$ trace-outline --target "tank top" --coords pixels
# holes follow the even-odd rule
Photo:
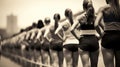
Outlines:
[[[71,32],[70,30],[71,26],[70,22],[67,20],[62,23],[66,23],[62,26],[65,34],[65,42],[64,40],[63,45],[70,44],[79,44],[79,42]],[[62,24],[61,23],[61,25],[62,25]]]
[[[80,26],[79,27],[80,31],[80,35],[98,35],[94,25],[94,21],[90,23],[87,23],[87,19],[85,15],[83,17],[79,19]]]
[[[43,30],[41,30],[41,34],[42,34],[40,38],[41,38],[41,44],[49,44],[49,41],[45,38],[43,37],[45,32],[45,29],[48,27],[46,26],[45,25]]]
[[[64,42],[59,38],[60,37],[56,34],[55,33],[55,22],[54,24],[50,24],[48,28],[49,32],[50,30],[48,37],[52,39],[51,43],[56,44]],[[61,30],[57,33],[63,38],[64,34],[63,36],[63,31]]]
[[[104,27],[105,31],[110,30],[120,30],[120,15],[119,17],[115,16],[115,13],[111,11],[110,7],[109,9],[105,10],[101,13],[103,13],[103,20],[105,24],[105,29]]]

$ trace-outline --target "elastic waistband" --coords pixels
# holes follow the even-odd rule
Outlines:
[[[92,34],[91,34],[89,35],[80,35],[83,36],[97,36]]]
[[[106,30],[105,33],[120,33],[120,31],[118,30]]]

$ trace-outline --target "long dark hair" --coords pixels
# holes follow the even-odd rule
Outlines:
[[[88,9],[88,5],[89,1],[88,0],[84,0],[83,3],[83,9],[86,10]]]
[[[94,22],[95,18],[95,12],[94,8],[92,4],[92,1],[88,0],[84,0],[83,3],[83,8],[86,12],[85,17],[86,15],[86,23],[90,24]]]
[[[119,14],[120,11],[119,0],[106,0],[107,3],[111,5],[111,8],[110,8],[113,13],[115,14],[115,17],[120,17],[120,12]]]
[[[73,17],[72,19],[73,15],[72,10],[68,8],[65,10],[65,15],[69,20],[72,26],[73,22]]]
[[[44,27],[43,21],[40,19],[39,21],[38,19],[37,28],[41,28]]]
[[[87,23],[91,23],[90,24],[94,22],[95,18],[95,12],[94,8],[92,4],[89,4],[88,7],[86,14],[87,19]]]
[[[59,13],[55,13],[53,18],[55,21],[55,30],[56,30],[58,26],[58,22],[60,19],[61,18]]]

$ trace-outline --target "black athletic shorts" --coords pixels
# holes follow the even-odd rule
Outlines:
[[[28,46],[31,48],[29,49],[34,50],[35,48],[35,44],[32,44]]]
[[[25,50],[28,51],[30,47],[28,45],[27,47],[26,45]]]
[[[34,49],[38,50],[39,52],[41,50],[41,46],[40,42],[36,42],[35,44],[34,42]]]
[[[34,43],[31,41],[27,43],[29,44],[28,47],[32,50],[34,50]]]
[[[68,50],[73,52],[78,51],[78,44],[67,44],[62,47],[65,48]]]
[[[35,49],[38,51],[42,50],[41,49],[41,44],[35,44]]]
[[[0,57],[2,53],[0,50]]]
[[[41,46],[41,50],[42,49],[46,51],[49,51],[50,45],[51,44],[42,44]]]
[[[93,52],[99,49],[99,47],[98,38],[94,35],[82,35],[84,36],[80,38],[79,41],[79,48],[85,51]]]
[[[63,43],[53,44],[55,43],[50,43],[50,49],[58,51],[62,51],[63,49]]]
[[[105,31],[105,33],[102,39],[101,43],[102,47],[109,49],[111,49],[120,50],[120,31]]]

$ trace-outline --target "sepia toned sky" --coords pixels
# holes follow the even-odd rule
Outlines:
[[[68,8],[72,9],[73,13],[75,13],[84,9],[82,9],[82,4],[83,0],[0,0],[0,28],[6,28],[6,16],[10,15],[11,14],[12,14],[18,17],[18,23],[17,21],[19,28],[24,28],[28,26],[32,25],[33,22],[37,22],[40,19],[44,19],[46,17],[50,17],[52,20],[53,18],[54,13],[60,13],[62,19],[63,17],[64,19],[64,12],[66,8]],[[92,0],[96,11],[99,9],[97,8],[101,8],[100,7],[105,5],[105,0]]]

